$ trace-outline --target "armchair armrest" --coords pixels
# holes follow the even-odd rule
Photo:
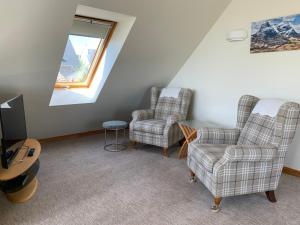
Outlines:
[[[137,110],[132,113],[133,121],[138,121],[142,120],[153,119],[154,115],[154,110],[152,109],[148,109],[144,110]]]
[[[197,138],[192,142],[199,144],[223,144],[234,145],[236,144],[240,134],[240,131],[237,129],[217,128],[202,128],[197,131]]]
[[[171,115],[167,117],[167,121],[166,123],[167,125],[171,125],[175,123],[179,122],[185,119],[183,115],[179,114],[175,114]]]
[[[179,114],[174,114],[169,116],[168,116],[166,121],[166,125],[164,129],[164,134],[168,134],[169,130],[173,124],[175,124],[183,120],[185,120],[185,117],[183,115]]]
[[[228,162],[242,161],[253,162],[258,161],[256,162],[265,161],[270,161],[275,158],[278,152],[278,148],[272,145],[263,145],[265,146],[251,145],[246,146],[240,145],[231,145],[233,146],[228,146],[226,150],[225,151],[223,158]]]

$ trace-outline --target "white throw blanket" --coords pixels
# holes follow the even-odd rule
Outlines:
[[[181,88],[173,88],[169,87],[171,88],[167,87],[169,88],[164,88],[161,90],[160,97],[169,97],[178,98],[179,94],[181,90]]]
[[[285,101],[278,99],[262,99],[261,101],[260,99],[254,108],[252,112],[253,113],[257,113],[261,115],[267,115],[271,117],[275,117],[277,114],[280,108],[285,102]]]

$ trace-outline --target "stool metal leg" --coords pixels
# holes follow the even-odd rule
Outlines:
[[[118,150],[118,129],[116,129],[116,141],[115,150]]]
[[[115,152],[121,151],[127,149],[127,146],[126,145],[121,143],[119,144],[118,136],[119,132],[118,131],[122,129],[108,129],[108,130],[112,130],[115,131],[115,142],[111,143],[112,144],[107,144],[107,133],[107,129],[105,129],[105,143],[104,150],[108,151]],[[125,129],[123,129],[123,132],[125,138]]]
[[[107,131],[105,127],[105,146],[107,143]]]

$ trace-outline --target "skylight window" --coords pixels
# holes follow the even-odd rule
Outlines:
[[[135,22],[136,18],[132,16],[109,11],[92,7],[82,5],[78,5],[73,19],[73,23],[70,29],[63,56],[60,57],[61,62],[57,66],[57,74],[53,74],[55,83],[50,101],[48,106],[55,106],[81,104],[87,104],[96,102],[109,76],[121,50]]]
[[[73,24],[70,32],[61,63],[55,86],[57,88],[87,88],[91,85],[97,68],[103,56],[105,50],[109,42],[116,24],[116,22],[91,18],[82,16],[75,16]]]

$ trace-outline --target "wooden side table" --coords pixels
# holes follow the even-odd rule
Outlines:
[[[15,203],[20,203],[28,201],[35,193],[37,189],[38,183],[36,176],[39,168],[39,158],[41,151],[41,145],[37,140],[33,139],[27,139],[21,148],[13,161],[11,166],[7,169],[3,169],[0,164],[0,180],[1,188],[5,193],[8,200]],[[31,158],[27,156],[27,151],[31,148],[35,148],[34,154]]]
[[[179,152],[178,156],[180,159],[188,157],[187,156],[188,144],[197,138],[197,130],[201,128],[208,127],[216,128],[221,126],[218,126],[220,125],[211,122],[195,120],[187,120],[189,121],[185,121],[179,122],[179,126],[183,133],[184,134],[185,140]]]

